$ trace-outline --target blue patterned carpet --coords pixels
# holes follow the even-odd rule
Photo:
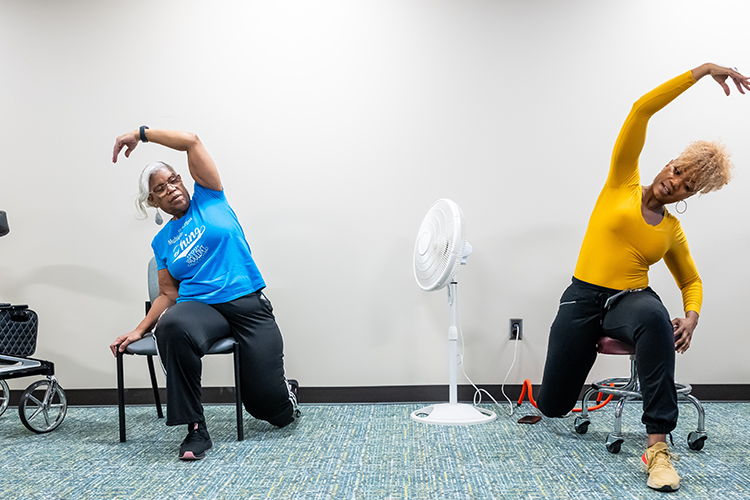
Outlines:
[[[666,494],[648,490],[640,461],[646,437],[636,408],[626,409],[624,422],[625,442],[619,455],[608,454],[603,444],[612,424],[612,406],[594,412],[588,434],[581,436],[574,433],[572,419],[546,419],[535,425],[516,424],[520,416],[537,412],[527,403],[512,418],[507,416],[507,404],[495,423],[466,427],[443,427],[414,423],[408,416],[418,405],[303,406],[303,415],[295,424],[280,430],[246,416],[246,441],[237,443],[233,406],[210,406],[205,409],[214,447],[201,462],[187,463],[177,461],[177,450],[185,434],[185,428],[166,428],[150,407],[128,407],[128,443],[119,444],[116,408],[70,408],[62,427],[44,436],[26,431],[12,407],[0,419],[0,499],[248,499],[287,498],[310,499],[460,499],[465,498],[584,499],[697,498],[750,499],[750,460],[749,455],[750,403],[707,403],[706,409],[709,438],[702,452],[689,451],[685,439],[697,422],[694,409],[681,405],[681,421],[674,434],[676,453],[682,458],[676,465],[683,481],[679,492]]]

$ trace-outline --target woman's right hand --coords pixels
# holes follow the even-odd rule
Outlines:
[[[117,163],[118,156],[122,149],[126,147],[125,153],[125,157],[128,158],[132,152],[137,146],[140,140],[140,130],[136,130],[122,135],[117,138],[113,151],[113,155],[112,159],[113,163]]]
[[[131,332],[120,336],[109,346],[114,356],[117,357],[118,350],[124,353],[128,345],[139,340],[143,338],[144,334],[137,330]]]

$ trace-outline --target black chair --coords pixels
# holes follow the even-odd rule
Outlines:
[[[237,429],[238,441],[244,441],[244,432],[241,393],[239,344],[231,336],[218,341],[208,350],[207,354],[233,354],[235,386]],[[146,356],[147,360],[158,418],[163,418],[163,414],[153,359],[157,354],[155,339],[151,331],[142,339],[129,345],[126,350],[128,354]],[[125,353],[118,352],[117,359],[117,374],[120,442],[126,442],[125,397],[123,359]],[[146,313],[148,313],[151,303],[159,294],[156,261],[152,258],[148,266],[148,280],[150,301],[146,303]]]

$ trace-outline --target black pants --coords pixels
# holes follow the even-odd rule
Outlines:
[[[284,372],[283,357],[283,338],[274,318],[272,305],[260,290],[227,303],[209,305],[199,302],[180,302],[169,308],[160,319],[155,332],[160,356],[166,370],[167,384],[167,425],[177,425],[204,421],[203,409],[201,403],[201,385],[202,357],[215,342],[231,335],[240,345],[242,400],[247,411],[254,417],[280,427],[286,426],[293,421],[293,407],[290,400]]]
[[[651,288],[622,295],[608,309],[604,307],[606,300],[619,291],[586,283],[573,277],[573,282],[562,295],[557,316],[551,328],[540,396],[537,401],[538,407],[546,416],[557,417],[565,415],[575,406],[581,389],[597,355],[597,341],[602,335],[635,344],[639,378],[643,397],[643,421],[649,434],[662,434],[670,432],[675,428],[678,416],[677,397],[674,383],[675,347],[673,328],[667,311],[657,294]]]

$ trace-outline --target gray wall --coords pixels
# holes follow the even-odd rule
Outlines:
[[[750,70],[746,41],[748,9],[742,1],[532,1],[428,0],[216,1],[187,1],[1,0],[0,5],[0,129],[2,140],[0,207],[8,212],[13,232],[0,241],[0,301],[30,304],[41,316],[37,357],[53,360],[65,388],[114,388],[115,364],[106,346],[139,323],[146,294],[145,272],[156,224],[135,219],[136,176],[147,162],[163,158],[186,174],[184,156],[153,145],[141,145],[129,160],[109,161],[115,137],[140,125],[197,131],[220,167],[228,197],[244,225],[286,339],[287,373],[309,386],[445,384],[448,306],[445,291],[423,293],[412,277],[411,259],[417,229],[428,208],[437,198],[450,197],[462,207],[474,253],[460,273],[461,321],[466,339],[465,370],[476,383],[501,383],[511,363],[514,344],[507,340],[509,317],[524,318],[525,333],[509,383],[541,380],[548,331],[559,296],[570,279],[588,216],[605,178],[612,146],[633,101],[657,84],[708,60]],[[723,192],[691,200],[682,221],[704,281],[705,303],[692,348],[677,360],[678,377],[692,383],[750,383],[745,308],[748,300],[750,230],[742,215],[747,210],[750,96],[725,96],[711,79],[702,81],[652,120],[641,173],[647,182],[693,138],[722,138],[735,154],[737,177]],[[673,315],[681,314],[680,294],[662,262],[652,268],[651,279]],[[207,360],[205,385],[229,385],[231,378],[228,362]],[[591,378],[626,368],[626,360],[598,360]],[[147,386],[145,373],[130,369],[129,386]]]

